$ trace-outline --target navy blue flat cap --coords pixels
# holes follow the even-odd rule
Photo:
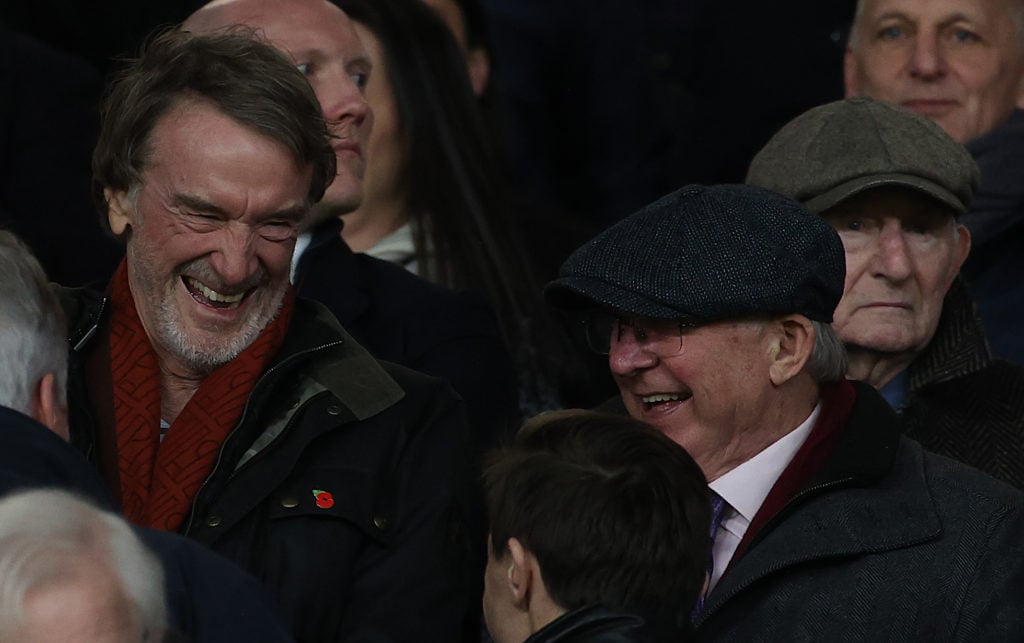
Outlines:
[[[843,245],[833,228],[798,202],[769,190],[745,185],[689,186],[671,193],[612,226],[579,248],[562,265],[558,278],[547,285],[543,294],[551,305],[566,308],[601,308],[648,318],[705,320],[736,319],[765,314],[801,314],[812,320],[829,322],[844,291],[845,261]]]

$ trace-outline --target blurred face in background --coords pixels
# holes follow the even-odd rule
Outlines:
[[[483,46],[470,46],[470,38],[467,21],[462,9],[456,0],[421,0],[436,12],[452,34],[463,53],[475,96],[481,96],[485,90],[489,81],[490,67],[490,55]]]
[[[1015,0],[861,0],[844,63],[846,96],[863,95],[905,106],[935,121],[954,139],[963,143],[982,136],[1007,119],[1015,108],[1023,104],[1024,84],[1024,10],[1014,5]]]
[[[333,4],[324,0],[229,0],[212,3],[194,14],[184,23],[183,28],[200,34],[241,24],[256,28],[273,45],[288,54],[307,78],[315,92],[334,138],[332,142],[337,157],[337,176],[328,188],[317,210],[334,215],[354,210],[362,200],[362,182],[367,161],[367,149],[374,121],[374,116],[363,93],[371,75],[370,60],[347,15]]]
[[[364,46],[374,70],[366,85],[365,96],[374,114],[375,123],[367,145],[369,163],[367,165],[364,181],[365,200],[369,207],[347,214],[343,217],[346,223],[345,236],[355,252],[362,252],[373,246],[372,242],[362,243],[360,238],[348,234],[365,228],[369,216],[380,216],[382,204],[388,204],[387,211],[402,213],[403,218],[389,227],[393,228],[406,222],[408,218],[404,201],[404,190],[399,180],[402,165],[406,155],[402,129],[393,90],[388,73],[387,59],[381,43],[374,33],[360,23],[354,22],[355,31]]]

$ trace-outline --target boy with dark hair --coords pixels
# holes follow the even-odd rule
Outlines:
[[[485,581],[484,610],[488,628],[496,643],[595,641],[647,641],[678,640],[687,633],[689,616],[705,582],[710,514],[705,476],[684,449],[643,422],[631,418],[578,410],[545,413],[527,423],[508,447],[493,452],[484,475],[490,519],[489,557]]]

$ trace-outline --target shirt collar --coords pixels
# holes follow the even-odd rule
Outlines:
[[[909,376],[907,370],[901,371],[879,390],[880,393],[894,410],[900,411],[903,408],[907,393],[909,384]]]
[[[794,429],[777,440],[752,458],[736,467],[709,484],[710,488],[720,496],[749,524],[753,519],[769,492],[809,435],[821,411],[820,400],[808,417]]]

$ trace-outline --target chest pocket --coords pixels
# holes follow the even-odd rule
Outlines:
[[[354,529],[377,545],[386,548],[392,543],[393,522],[390,509],[380,499],[381,494],[380,481],[375,480],[368,471],[346,468],[307,469],[300,475],[290,479],[275,492],[268,507],[268,517],[271,529],[288,527],[293,521],[300,534],[320,532],[317,523],[325,529],[333,522],[340,522],[350,529]]]
[[[390,557],[395,541],[392,518],[379,505],[379,498],[387,497],[370,471],[350,468],[314,466],[302,469],[302,474],[290,478],[269,496],[266,503],[266,524],[262,526],[248,568],[275,591],[277,600],[284,605],[292,620],[320,632],[337,632],[345,610],[341,608],[351,600],[351,593],[373,574],[376,565]]]

